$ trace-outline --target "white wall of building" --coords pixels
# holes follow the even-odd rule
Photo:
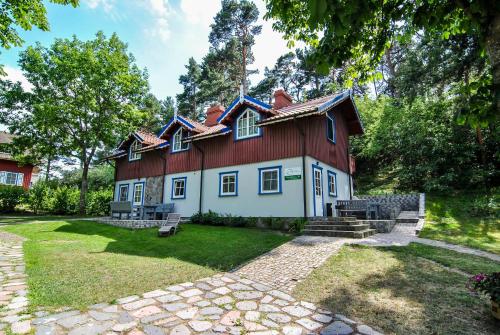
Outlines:
[[[190,171],[192,172],[187,172],[172,174],[165,176],[163,202],[166,203],[175,203],[175,212],[180,213],[182,217],[188,217],[198,212],[199,206],[200,175],[201,175],[200,171]],[[176,178],[183,178],[186,177],[186,191],[184,199],[172,199],[172,181]]]

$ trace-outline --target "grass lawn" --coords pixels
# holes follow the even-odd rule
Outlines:
[[[452,251],[416,244],[405,247],[376,248],[357,246],[344,246],[338,255],[332,257],[297,286],[294,293],[301,299],[315,302],[323,307],[361,321],[388,334],[498,334],[500,322],[495,322],[489,312],[489,302],[485,297],[480,298],[471,295],[466,287],[467,277],[462,272],[469,273],[499,271],[500,264],[480,257],[460,254]]]
[[[292,237],[273,232],[254,229],[204,226],[183,224],[181,230],[174,237],[160,238],[156,237],[157,229],[131,230],[104,225],[89,221],[62,221],[4,226],[3,230],[28,238],[24,245],[31,305],[51,307],[66,306],[81,308],[93,303],[108,302],[118,298],[160,288],[175,283],[190,281],[209,276],[219,271],[226,271],[283,243],[289,241]]]
[[[468,193],[460,193],[450,196],[442,196],[428,195],[426,199],[426,224],[419,236],[421,237],[444,241],[456,244],[459,244],[500,254],[500,219],[493,217],[471,217],[467,210],[473,200],[477,197],[485,196],[484,194]]]

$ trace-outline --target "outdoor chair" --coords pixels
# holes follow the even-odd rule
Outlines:
[[[114,213],[119,214],[118,219],[122,219],[123,214],[126,214],[126,218],[129,219],[132,213],[132,203],[129,201],[120,201],[116,202],[112,201],[114,202],[110,202],[111,216],[111,218],[114,218]]]
[[[157,218],[159,215],[161,220],[165,220],[169,213],[173,213],[174,211],[174,203],[168,203],[166,204],[160,204],[156,206],[155,210],[154,219],[158,219]]]
[[[175,235],[178,226],[180,221],[181,215],[177,213],[169,213],[166,220],[161,225],[158,231],[158,236],[161,237],[166,236]]]

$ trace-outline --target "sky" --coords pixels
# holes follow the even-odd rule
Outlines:
[[[18,30],[25,43],[21,48],[12,48],[8,50],[0,50],[0,64],[4,64],[8,77],[13,80],[18,80],[28,86],[17,64],[19,53],[28,46],[38,42],[47,47],[57,38],[70,38],[73,34],[82,40],[92,39],[97,31],[101,30],[108,36],[116,32],[121,40],[128,44],[128,49],[135,57],[139,67],[148,69],[150,86],[153,94],[160,99],[180,93],[182,89],[178,82],[179,76],[185,72],[185,65],[190,57],[194,57],[199,63],[207,52],[209,47],[208,36],[213,18],[221,7],[220,0],[81,0],[79,7],[55,5],[46,1],[50,31],[46,33],[35,28],[31,31]],[[278,57],[289,51],[280,33],[272,31],[272,22],[263,20],[265,5],[263,0],[254,0],[260,12],[260,23],[263,27],[262,32],[256,39],[256,43],[253,48],[255,62],[250,68],[259,70],[259,74],[249,77],[254,85],[261,79],[266,66],[272,67]]]

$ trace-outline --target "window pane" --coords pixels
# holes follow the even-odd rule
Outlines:
[[[329,140],[334,141],[334,121],[332,119],[328,118],[327,119],[327,135]]]
[[[278,171],[276,170],[272,170],[268,171],[263,171],[262,174],[262,191],[278,191],[279,189]]]

